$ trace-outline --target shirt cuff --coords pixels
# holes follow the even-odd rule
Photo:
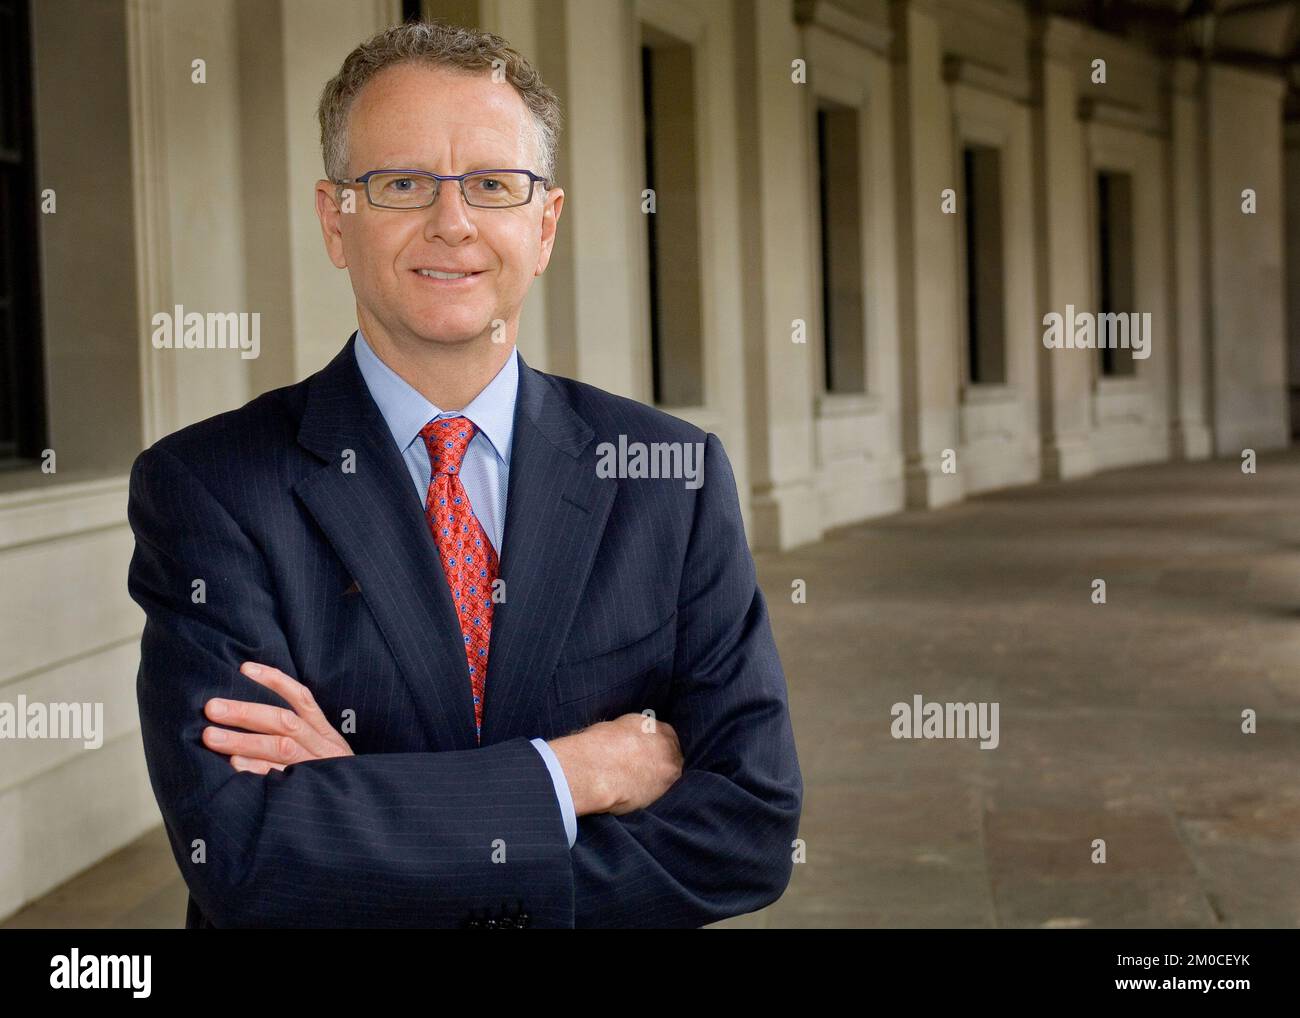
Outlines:
[[[561,766],[553,751],[543,739],[535,738],[530,741],[542,757],[550,773],[561,810],[566,834],[569,846],[572,850],[577,838],[577,823],[576,812],[569,786]]]

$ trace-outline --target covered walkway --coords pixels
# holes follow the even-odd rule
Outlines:
[[[1300,452],[1263,457],[1253,477],[1228,460],[1137,467],[1076,481],[1011,489],[936,511],[909,512],[840,530],[815,546],[759,559],[788,678],[807,795],[802,832],[808,851],[784,899],[764,912],[730,922],[775,926],[901,926],[1294,927],[1300,924]],[[919,694],[927,701],[1000,702],[1000,744],[984,751],[974,741],[894,740],[890,706]],[[793,578],[807,580],[807,604],[792,604],[789,590]],[[1242,734],[1242,710],[1256,711],[1258,734]],[[1093,579],[1106,580],[1106,604],[1092,604]],[[1093,839],[1105,839],[1106,864],[1092,863]]]

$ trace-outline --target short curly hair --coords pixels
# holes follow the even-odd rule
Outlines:
[[[534,146],[547,187],[555,187],[557,146],[561,125],[561,109],[558,99],[529,61],[498,35],[437,21],[412,21],[384,30],[357,46],[345,59],[339,73],[324,86],[318,105],[322,153],[326,176],[335,181],[347,176],[349,111],[358,93],[380,70],[403,63],[419,63],[471,74],[490,70],[514,87],[524,102],[533,120]]]

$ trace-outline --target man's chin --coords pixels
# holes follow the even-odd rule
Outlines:
[[[408,330],[415,339],[425,344],[448,348],[465,347],[483,339],[489,333],[485,327],[441,322],[437,323],[419,322],[412,324]]]

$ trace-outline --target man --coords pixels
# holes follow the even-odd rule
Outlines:
[[[312,377],[162,439],[135,461],[128,514],[137,539],[128,586],[147,615],[137,693],[151,781],[190,894],[188,927],[697,926],[771,903],[787,886],[803,795],[781,668],[744,536],[734,479],[717,437],[639,403],[530,368],[514,349],[523,299],[549,261],[565,193],[553,184],[558,104],[528,63],[497,37],[438,25],[403,24],[357,47],[320,98],[327,180],[318,181],[315,200],[329,257],[352,278],[359,328],[331,363]],[[611,468],[611,450],[635,445],[680,453],[678,477]]]

